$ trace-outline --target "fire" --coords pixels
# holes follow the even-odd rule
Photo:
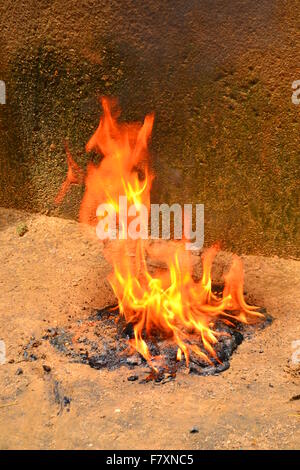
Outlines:
[[[109,281],[117,298],[120,315],[134,327],[134,338],[129,340],[131,352],[138,351],[155,371],[163,362],[163,357],[153,356],[147,344],[147,339],[159,335],[177,346],[177,362],[184,358],[188,366],[191,353],[210,364],[213,358],[220,363],[214,348],[221,333],[214,328],[217,319],[231,325],[233,320],[245,323],[255,322],[261,315],[255,307],[246,304],[243,294],[243,267],[240,259],[234,255],[232,265],[225,278],[225,284],[222,296],[218,296],[212,292],[211,272],[213,261],[219,249],[216,245],[206,250],[202,257],[202,279],[198,282],[193,279],[190,252],[185,250],[184,242],[175,243],[173,248],[168,250],[145,242],[142,238],[135,240],[127,240],[124,234],[121,218],[119,222],[120,235],[118,240],[114,240],[114,248],[105,251],[112,266]],[[150,138],[154,119],[154,115],[147,115],[143,123],[118,123],[119,112],[114,101],[102,98],[103,115],[96,131],[85,147],[87,152],[94,151],[101,155],[102,159],[98,165],[89,162],[84,178],[85,192],[81,203],[79,217],[81,222],[93,225],[98,223],[97,208],[101,202],[112,204],[118,215],[120,214],[119,197],[125,195],[138,214],[142,204],[150,208],[150,193],[153,177],[149,167],[148,143]],[[57,203],[61,200],[69,186],[81,182],[83,173],[76,164],[67,149],[68,168],[68,176],[57,197]],[[165,268],[150,272],[147,261],[149,257],[165,262]],[[199,336],[201,347],[191,341],[195,335]]]

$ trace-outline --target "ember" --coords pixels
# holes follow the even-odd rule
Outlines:
[[[86,151],[97,151],[103,158],[98,165],[89,162],[85,177],[67,150],[69,172],[56,200],[60,201],[71,184],[84,182],[85,190],[80,209],[80,222],[96,226],[100,221],[105,227],[109,238],[108,224],[105,214],[96,212],[99,205],[105,203],[113,205],[118,217],[120,237],[106,244],[105,254],[113,267],[109,280],[118,302],[118,309],[110,313],[107,321],[102,319],[103,311],[98,319],[103,328],[112,316],[118,320],[118,329],[122,326],[123,330],[118,332],[118,346],[114,351],[108,347],[106,354],[94,355],[87,354],[85,360],[93,367],[102,367],[116,361],[113,357],[116,352],[117,361],[126,362],[126,356],[140,354],[159,378],[161,371],[173,371],[183,363],[196,373],[211,373],[227,369],[230,356],[242,339],[241,331],[248,325],[265,320],[264,314],[257,307],[246,304],[243,293],[243,269],[241,260],[234,254],[232,265],[224,280],[224,287],[221,293],[216,293],[212,288],[211,269],[216,254],[219,249],[217,245],[205,250],[202,256],[202,279],[196,282],[193,277],[190,251],[185,250],[184,239],[166,247],[144,241],[141,233],[134,241],[125,235],[120,215],[119,196],[125,196],[135,208],[135,214],[129,212],[125,215],[130,220],[140,214],[142,205],[150,209],[150,193],[153,175],[149,167],[148,143],[151,133],[154,119],[153,115],[146,116],[143,124],[137,123],[127,124],[116,121],[119,114],[114,101],[103,98],[102,103],[104,114],[95,133],[86,145]],[[148,265],[148,259],[158,260],[165,265],[165,269],[158,268],[151,272]],[[104,317],[109,313],[106,309]]]

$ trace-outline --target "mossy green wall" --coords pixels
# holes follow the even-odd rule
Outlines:
[[[52,203],[67,171],[63,143],[67,139],[74,158],[82,166],[86,165],[85,143],[97,125],[101,109],[97,97],[104,94],[119,97],[125,120],[141,120],[147,112],[154,111],[156,116],[152,142],[153,164],[157,176],[153,190],[153,202],[205,203],[205,238],[207,244],[219,239],[225,248],[239,252],[300,256],[299,225],[299,107],[291,103],[292,81],[300,79],[299,56],[298,2],[294,0],[234,0],[230,2],[205,0],[188,2],[176,0],[139,2],[132,0],[95,1],[15,1],[13,9],[9,1],[3,0],[0,10],[0,79],[5,80],[7,89],[7,105],[0,105],[0,205],[76,218],[82,190],[74,187],[59,209]]]

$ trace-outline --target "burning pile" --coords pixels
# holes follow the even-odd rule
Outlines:
[[[119,319],[132,326],[133,334],[129,341],[129,349],[128,354],[137,352],[145,359],[154,371],[164,367],[164,356],[152,354],[148,343],[159,337],[172,346],[176,346],[176,361],[184,360],[188,366],[191,356],[199,358],[200,363],[210,365],[223,362],[218,355],[218,344],[222,338],[229,336],[229,328],[234,327],[238,324],[252,324],[265,316],[255,307],[246,304],[243,294],[243,269],[241,260],[234,255],[232,265],[225,277],[224,289],[221,295],[214,293],[212,287],[211,271],[214,258],[218,250],[217,245],[207,249],[202,256],[202,279],[198,282],[193,279],[190,252],[185,249],[184,240],[172,244],[169,249],[145,241],[140,215],[142,206],[150,207],[150,193],[153,175],[149,167],[148,143],[151,133],[154,119],[153,115],[147,115],[143,123],[118,123],[119,112],[114,101],[103,98],[102,103],[104,114],[95,133],[86,145],[87,152],[94,151],[100,154],[102,158],[99,164],[89,163],[85,174],[74,161],[67,148],[68,175],[55,201],[60,202],[71,184],[85,183],[85,191],[81,204],[79,217],[81,222],[97,227],[99,223],[107,234],[107,238],[116,238],[105,245],[110,245],[110,249],[106,249],[106,254],[113,268],[109,280],[118,302]],[[111,233],[107,213],[99,211],[99,204],[109,204],[114,207],[117,217],[118,239]],[[140,235],[134,240],[128,239],[124,220],[132,222],[134,216],[139,222]],[[166,265],[164,269],[158,268],[152,273],[147,262],[149,258],[158,260]],[[126,196],[131,208],[124,214],[119,204],[120,196]],[[220,322],[225,327],[220,329]]]

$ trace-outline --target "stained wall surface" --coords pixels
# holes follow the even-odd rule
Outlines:
[[[67,138],[74,157],[84,168],[87,161],[85,143],[97,126],[101,109],[98,99],[100,95],[118,96],[123,112],[122,117],[127,120],[141,120],[147,112],[154,111],[156,116],[151,147],[156,175],[152,197],[153,202],[205,203],[205,239],[207,244],[219,239],[226,249],[247,253],[275,254],[286,257],[300,255],[299,226],[299,118],[300,106],[292,103],[292,82],[300,78],[299,2],[295,0],[192,0],[188,1],[84,0],[47,1],[3,0],[0,7],[0,79],[6,82],[7,103],[0,106],[0,205],[76,218],[82,189],[75,186],[60,207],[56,208],[52,202],[66,174],[64,142]]]

